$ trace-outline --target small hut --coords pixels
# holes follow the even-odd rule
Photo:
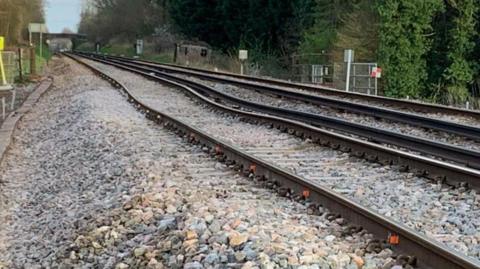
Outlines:
[[[175,63],[186,65],[194,64],[197,65],[206,64],[210,63],[212,51],[208,44],[204,43],[194,43],[182,42],[175,45],[176,49],[175,50],[174,59]]]

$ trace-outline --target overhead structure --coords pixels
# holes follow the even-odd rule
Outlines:
[[[45,24],[41,23],[30,23],[28,27],[29,35],[29,44],[32,45],[33,45],[32,40],[32,34],[37,33],[39,34],[39,41],[40,53],[40,57],[44,56],[43,55],[43,34],[49,33],[48,32],[48,30]]]
[[[54,52],[71,51],[75,46],[79,42],[86,40],[86,35],[74,33],[48,33],[44,35],[46,36],[45,37],[48,41],[49,51]]]

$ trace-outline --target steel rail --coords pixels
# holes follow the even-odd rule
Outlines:
[[[231,84],[246,87],[284,97],[302,101],[309,102],[313,104],[326,106],[351,112],[405,123],[412,125],[460,135],[480,141],[480,128],[472,126],[441,120],[431,118],[411,113],[403,112],[395,110],[366,105],[342,100],[304,93],[256,83],[243,80],[229,78],[186,69],[174,68],[167,66],[125,58],[106,56],[100,56],[101,57],[116,58],[159,69],[168,72],[176,72],[181,74],[194,76],[213,81]],[[98,57],[99,55],[90,54]]]
[[[435,119],[411,113],[404,112],[346,101],[293,91],[265,85],[233,79],[224,78],[210,75],[206,75],[195,71],[190,71],[178,70],[174,72],[180,72],[186,75],[191,75],[218,82],[233,84],[239,86],[247,87],[287,98],[308,102],[313,104],[326,106],[346,111],[385,119],[398,122],[401,122],[412,125],[436,130],[449,133],[452,133],[480,141],[480,128],[442,120]],[[151,64],[147,65],[161,69],[172,73],[172,69]],[[135,61],[137,64],[139,61]]]
[[[448,184],[457,185],[467,182],[472,187],[476,189],[480,189],[480,170],[470,169],[462,166],[451,164],[426,157],[419,156],[411,153],[407,153],[403,156],[408,156],[408,161],[403,160],[398,162],[398,163],[414,170],[420,171],[420,174],[433,179],[445,179]],[[171,80],[177,79],[181,82],[195,88],[201,86],[200,91],[204,93],[207,90],[215,91],[215,90],[203,85],[194,83],[187,80],[183,80],[177,77],[173,76],[143,67],[140,67],[130,63],[119,63],[114,60],[109,61],[96,58],[93,59],[106,64],[115,66],[128,71],[137,73],[148,78],[153,74],[164,76]],[[398,158],[398,152],[406,152],[400,151],[396,151],[397,153],[386,157],[381,158],[383,152],[377,152],[373,154],[373,159],[378,159],[385,160],[388,162],[395,162]],[[338,138],[330,137],[327,141],[330,141],[334,143],[338,141]],[[309,131],[313,130],[317,132],[322,129],[312,127]],[[365,159],[372,159],[372,155],[367,155]],[[417,157],[420,157],[424,158],[421,163]],[[414,157],[412,163],[410,157]],[[218,106],[217,102],[212,104]],[[208,98],[208,101],[203,100],[207,102],[211,102]],[[297,129],[294,125],[293,130]],[[197,98],[199,94],[195,94]]]
[[[122,90],[128,96],[128,101],[132,103],[150,119],[163,124],[171,129],[175,130],[180,135],[190,137],[190,142],[202,144],[212,149],[225,158],[257,176],[278,184],[299,195],[304,195],[308,192],[308,199],[313,202],[339,214],[348,221],[365,229],[379,239],[384,240],[393,235],[398,236],[399,240],[397,244],[389,246],[397,253],[412,254],[417,258],[417,265],[423,268],[434,269],[480,269],[480,261],[468,257],[401,224],[385,217],[322,186],[315,182],[300,177],[271,163],[265,161],[246,152],[235,146],[220,140],[171,116],[167,115],[144,103],[119,82],[96,68],[84,62],[72,55],[65,54],[89,68],[95,73],[109,81],[113,86]],[[144,73],[144,76],[170,86],[183,89],[199,96],[197,97],[213,102],[199,94],[189,87],[173,81],[150,74]],[[276,121],[277,127],[295,125],[294,121],[287,120],[272,116],[267,116],[239,110],[235,112],[256,119],[269,117],[269,121]],[[225,106],[222,106],[224,110],[236,110]],[[345,141],[353,138],[344,137]],[[372,143],[372,147],[379,147]]]
[[[399,99],[382,96],[378,96],[352,92],[347,92],[335,88],[324,86],[301,83],[293,82],[279,79],[258,77],[243,75],[227,72],[210,70],[171,64],[160,63],[152,61],[135,59],[124,57],[108,55],[111,57],[126,59],[132,61],[156,65],[160,65],[173,68],[188,70],[219,76],[229,77],[244,80],[261,83],[290,88],[294,88],[316,92],[331,96],[336,96],[361,99],[361,100],[372,101],[395,106],[402,108],[412,109],[419,112],[430,113],[437,113],[466,116],[478,119],[480,119],[480,110],[472,110],[437,104],[423,102],[411,100]]]
[[[456,162],[476,169],[480,168],[480,152],[472,151],[463,148],[403,134],[379,129],[366,126],[335,118],[308,113],[274,107],[244,100],[216,90],[212,88],[199,83],[194,82],[164,73],[156,70],[130,63],[126,63],[120,60],[113,60],[107,61],[100,59],[96,59],[108,64],[117,63],[117,67],[122,64],[149,73],[153,73],[189,86],[207,95],[212,95],[217,98],[221,99],[225,99],[234,104],[240,106],[270,114],[296,120],[316,126],[338,130],[367,138],[371,141],[379,142],[393,145],[408,149],[425,154]],[[479,178],[472,181],[466,181],[473,186],[478,185]]]

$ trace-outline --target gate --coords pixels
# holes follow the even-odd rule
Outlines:
[[[330,70],[332,66],[324,65],[312,65],[311,76],[311,83],[316,84],[324,84],[328,81],[329,83],[332,79],[331,74],[332,70]]]
[[[377,63],[351,63],[352,72],[350,77],[351,79],[351,87],[352,91],[362,93],[378,95],[378,81],[377,77],[372,77],[373,68],[377,68]]]

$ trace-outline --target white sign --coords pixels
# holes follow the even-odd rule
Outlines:
[[[354,60],[354,51],[350,49],[348,49],[344,51],[344,62],[347,63],[347,67],[346,82],[346,91],[349,92],[350,82],[351,67],[352,63]]]
[[[45,24],[37,23],[30,23],[28,27],[30,33],[48,33],[48,30]]]
[[[136,54],[139,55],[143,54],[143,51],[144,43],[143,39],[137,39],[136,44]]]
[[[350,63],[354,61],[354,51],[350,49],[344,51],[344,62],[349,63]]]
[[[247,60],[248,58],[248,50],[239,50],[239,59],[243,61],[243,60]]]

